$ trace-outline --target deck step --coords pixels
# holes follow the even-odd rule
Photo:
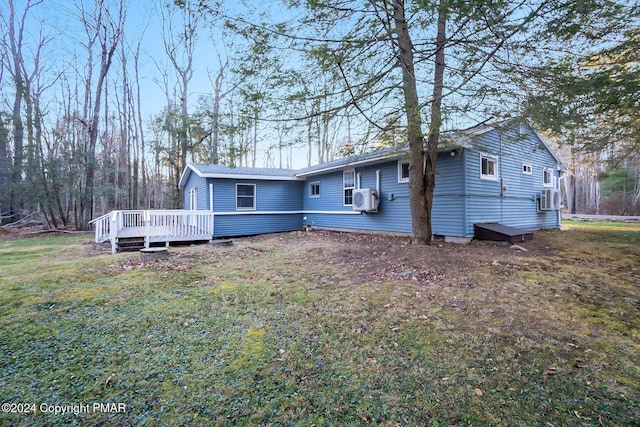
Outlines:
[[[144,237],[132,237],[130,238],[117,238],[116,244],[116,248],[117,252],[132,251],[136,251],[145,248],[145,241]]]

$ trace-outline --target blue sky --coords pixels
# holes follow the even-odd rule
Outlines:
[[[64,71],[67,79],[85,79],[86,49],[84,45],[88,37],[78,18],[78,4],[84,0],[45,0],[31,11],[27,20],[25,39],[25,56],[29,57],[29,51],[36,44],[41,28],[50,39],[42,53],[43,62],[52,76]],[[163,40],[162,20],[155,4],[161,1],[138,1],[130,0],[128,4],[125,37],[126,42],[134,49],[141,37],[140,80],[142,91],[141,109],[145,120],[160,113],[167,103],[160,69],[169,69],[171,85],[176,81],[176,77],[168,61]],[[195,106],[200,96],[213,92],[211,80],[219,68],[219,58],[233,53],[234,46],[242,42],[237,36],[234,40],[231,36],[222,37],[221,21],[214,25],[206,24],[210,17],[206,16],[200,28],[193,61],[193,77],[189,83],[188,96],[191,112],[195,111]],[[111,79],[119,78],[121,64],[115,61],[109,74]],[[26,4],[26,0],[15,0],[17,13],[21,14]],[[296,166],[305,166],[304,155],[298,155]],[[52,105],[58,101],[60,91],[56,91]],[[133,57],[129,56],[128,61],[132,71]],[[88,8],[92,6],[91,2],[85,0],[84,5]],[[266,145],[270,135],[262,135]],[[7,7],[5,0],[1,0],[2,9]],[[2,10],[1,12],[5,17],[8,11]],[[180,28],[180,22],[176,22],[176,27]],[[114,5],[119,0],[111,0]],[[268,10],[271,5],[265,4]]]

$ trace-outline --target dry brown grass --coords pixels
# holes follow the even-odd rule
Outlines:
[[[97,246],[53,239],[0,242],[4,276],[0,293],[2,335],[0,385],[10,400],[78,402],[98,399],[128,403],[130,411],[125,415],[51,418],[42,414],[28,419],[31,425],[96,423],[100,424],[277,425],[630,425],[640,420],[640,313],[640,228],[634,224],[611,229],[609,225],[577,224],[570,231],[537,232],[526,252],[479,242],[466,246],[441,243],[426,247],[410,245],[407,239],[368,235],[297,232],[237,239],[230,248],[205,245],[171,248],[171,260],[142,263],[136,254],[110,255]],[[12,424],[26,419],[4,414],[0,421]]]

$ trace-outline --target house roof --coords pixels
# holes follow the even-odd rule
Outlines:
[[[201,177],[210,178],[228,178],[232,177],[238,179],[282,180],[297,180],[296,174],[296,170],[289,169],[267,168],[237,167],[233,167],[218,165],[204,164],[189,162],[184,170],[179,182],[179,187],[183,188],[192,172]]]
[[[323,173],[334,170],[343,169],[346,167],[355,166],[366,163],[367,164],[374,164],[380,162],[387,161],[396,157],[400,157],[405,156],[408,151],[408,147],[392,147],[376,151],[342,158],[301,169],[296,172],[296,176],[303,177]]]
[[[363,154],[355,155],[296,170],[292,169],[236,167],[195,163],[189,162],[178,183],[181,188],[185,186],[189,176],[193,172],[201,177],[210,178],[224,178],[274,180],[304,180],[306,177],[365,164],[370,165],[387,161],[397,158],[402,158],[408,156],[408,144],[401,147],[392,147]],[[518,118],[495,124],[480,124],[461,131],[442,132],[438,152],[444,152],[473,147],[475,138],[490,131],[503,129],[523,121],[532,129],[537,137],[552,155],[561,169],[566,169],[541,135],[530,126],[526,119]]]
[[[334,170],[338,170],[353,166],[353,167],[364,164],[370,165],[387,161],[396,158],[400,159],[408,156],[409,145],[407,144],[400,147],[391,147],[363,154],[355,155],[316,165],[301,169],[295,172],[297,177],[304,177],[327,172]],[[446,152],[463,148],[470,148],[469,140],[444,136],[437,151],[442,152]]]

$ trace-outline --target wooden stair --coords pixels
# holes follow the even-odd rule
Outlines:
[[[145,237],[129,237],[125,238],[116,238],[116,252],[134,251],[138,251],[145,248]]]

